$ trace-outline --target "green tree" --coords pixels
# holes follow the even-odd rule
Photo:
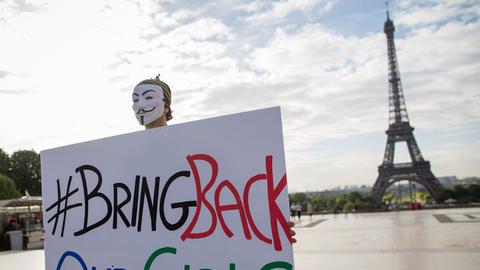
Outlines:
[[[480,185],[470,185],[469,187],[470,193],[472,197],[472,200],[476,202],[480,202]]]
[[[444,190],[440,193],[439,198],[440,196],[440,201],[442,202],[449,199],[454,199],[456,198],[456,194],[455,193],[451,188],[444,188]]]
[[[356,191],[354,191],[347,194],[347,202],[350,203],[356,203],[359,199],[360,201],[362,200],[362,196],[360,192]]]
[[[347,212],[352,212],[355,207],[355,204],[350,202],[348,202],[344,205],[343,209]]]
[[[0,174],[7,175],[8,173],[8,171],[11,165],[10,164],[10,158],[7,153],[0,148]]]
[[[327,199],[327,206],[329,209],[336,208],[336,197],[334,196],[329,196]]]
[[[302,205],[302,209],[304,209],[306,206],[307,201],[306,196],[306,194],[302,192],[295,192],[297,193],[290,194],[290,201]]]
[[[327,198],[324,196],[320,195],[316,195],[312,197],[311,202],[313,205],[315,210],[324,210],[328,208],[327,205]]]
[[[13,180],[12,180],[6,176],[0,173],[0,200],[18,198],[20,195]]]
[[[20,150],[13,153],[10,158],[11,165],[11,169],[8,176],[13,179],[18,189],[22,193],[28,191],[30,195],[41,195],[41,186],[40,163],[40,155],[33,150]]]
[[[431,196],[429,192],[425,191],[421,191],[416,193],[416,197],[423,201],[427,201],[431,199]]]
[[[462,185],[455,185],[453,188],[454,195],[454,199],[461,203],[467,203],[471,201],[469,189]]]
[[[343,209],[344,205],[347,203],[346,196],[347,195],[338,195],[335,200],[335,204],[337,208]]]
[[[394,198],[395,194],[392,192],[387,192],[383,195],[382,200],[382,202],[390,201]]]

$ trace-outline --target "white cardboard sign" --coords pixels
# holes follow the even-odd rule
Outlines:
[[[246,270],[293,269],[293,253],[287,226],[289,208],[280,111],[279,107],[265,109],[137,132],[42,151],[41,156],[45,227],[46,270],[137,270],[182,269],[187,270],[210,269]]]

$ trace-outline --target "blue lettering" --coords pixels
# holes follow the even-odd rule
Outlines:
[[[67,257],[72,257],[76,259],[82,267],[83,270],[88,270],[88,268],[83,260],[80,255],[72,251],[66,251],[62,256],[59,261],[57,265],[56,270],[61,270],[64,262]],[[94,270],[96,269],[91,269]]]
[[[65,260],[69,257],[75,258],[82,268],[82,270],[89,270],[85,262],[81,256],[75,252],[71,251],[66,251],[61,257],[57,265],[56,270],[61,270]],[[112,268],[108,268],[105,270],[126,270],[128,269],[122,268],[115,268],[112,264]],[[92,266],[91,270],[97,270],[97,268],[96,266]]]

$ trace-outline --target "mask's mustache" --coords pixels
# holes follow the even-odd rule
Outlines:
[[[150,112],[154,110],[155,110],[156,107],[153,107],[153,108],[149,110],[143,109],[139,109],[137,112],[137,114],[142,114]]]

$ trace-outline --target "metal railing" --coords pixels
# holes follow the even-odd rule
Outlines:
[[[394,168],[409,168],[413,167],[413,163],[409,162],[407,163],[401,163],[393,164]]]

